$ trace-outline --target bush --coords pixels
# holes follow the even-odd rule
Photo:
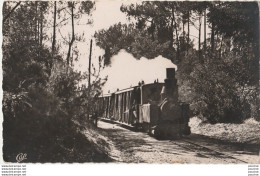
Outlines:
[[[79,129],[81,129],[72,121],[79,120],[76,115],[83,114],[82,118],[87,124],[86,119],[87,113],[85,113],[87,108],[81,108],[78,103],[82,97],[75,91],[70,91],[66,98],[62,96],[60,97],[54,92],[50,92],[45,88],[32,85],[28,88],[28,92],[22,92],[18,94],[6,92],[4,92],[3,107],[4,120],[3,127],[3,132],[4,144],[3,148],[4,160],[10,162],[15,162],[16,155],[20,153],[27,153],[27,159],[23,162],[98,162],[111,161],[109,157],[102,151],[98,150],[96,146],[86,139],[84,135],[80,133]],[[63,81],[55,83],[58,84],[64,84]]]
[[[183,100],[191,104],[192,111],[204,119],[201,120],[206,120],[211,123],[216,123],[220,122],[229,123],[241,123],[246,119],[252,117],[257,118],[257,87],[254,83],[252,72],[248,67],[251,63],[250,57],[244,58],[246,53],[251,53],[245,50],[238,53],[232,51],[220,58],[207,55],[203,57],[203,63],[201,63],[196,55],[184,57],[178,68],[177,76],[180,80],[179,86],[180,98]]]

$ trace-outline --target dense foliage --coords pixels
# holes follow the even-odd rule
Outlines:
[[[72,10],[75,8],[74,3],[65,3],[43,2],[32,1],[28,2],[5,2],[3,6],[3,15],[5,19],[3,22],[3,43],[2,47],[3,55],[3,113],[4,117],[3,128],[3,141],[4,139],[3,154],[4,160],[10,162],[16,162],[16,156],[20,153],[26,153],[28,158],[22,162],[76,162],[99,161],[109,160],[109,157],[97,148],[94,144],[90,142],[80,133],[78,124],[84,124],[91,127],[88,117],[94,100],[94,96],[99,94],[104,81],[99,78],[97,73],[92,73],[96,79],[91,86],[81,85],[82,80],[86,80],[89,73],[81,73],[75,72],[60,53],[57,45],[55,35],[50,38],[47,33],[48,25],[47,17],[53,16],[56,12],[60,14],[62,10]],[[89,14],[94,6],[93,2],[82,2],[80,13],[85,13]],[[54,46],[50,48],[46,43],[50,42]],[[54,23],[53,29],[60,27]],[[69,54],[70,63],[74,60]],[[54,9],[53,13],[50,12]]]
[[[121,48],[133,54],[138,59],[143,56],[151,59],[161,55],[169,59],[178,66],[177,76],[179,80],[180,96],[181,100],[190,103],[194,113],[207,120],[212,123],[221,122],[241,122],[245,119],[250,117],[259,118],[258,111],[257,97],[259,77],[258,71],[259,47],[259,15],[258,4],[253,2],[168,2],[146,1],[141,3],[121,6],[121,11],[127,14],[130,19],[134,19],[135,23],[127,25],[120,23],[110,27],[108,30],[101,30],[95,34],[96,40],[98,45],[105,50],[105,56],[106,60],[105,64],[109,64],[111,56],[117,54]],[[197,33],[191,33],[190,27],[197,29]]]
[[[79,131],[82,125],[92,128],[89,118],[90,115],[94,114],[96,97],[101,93],[101,88],[105,81],[99,78],[103,56],[99,58],[99,68],[93,68],[91,73],[82,73],[74,71],[73,64],[78,58],[77,42],[81,40],[83,35],[77,33],[74,26],[82,15],[90,15],[95,7],[95,3],[88,1],[72,1],[68,2],[56,1],[52,2],[34,1],[24,1],[22,2],[3,2],[3,43],[2,47],[3,83],[3,144],[3,156],[5,161],[16,162],[15,157],[20,153],[27,153],[27,159],[23,162],[68,162],[109,161],[109,157],[83,135]],[[195,114],[212,123],[221,122],[240,122],[249,117],[259,118],[257,100],[259,100],[258,87],[259,76],[258,72],[259,60],[259,10],[256,2],[169,2],[145,1],[135,5],[122,6],[121,11],[127,14],[133,23],[128,25],[120,23],[112,26],[108,29],[95,32],[96,44],[105,50],[104,61],[105,65],[109,65],[111,57],[123,49],[132,54],[138,59],[143,56],[152,59],[160,54],[178,65],[177,77],[178,77],[180,99],[191,104],[191,108]],[[190,31],[191,26],[197,29],[196,43]],[[67,34],[62,35],[62,26],[68,27]],[[90,74],[92,78],[91,84],[85,85]],[[86,24],[90,24],[92,20],[88,19]],[[58,41],[58,34],[61,41]]]

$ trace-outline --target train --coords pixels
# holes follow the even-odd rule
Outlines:
[[[160,138],[179,137],[190,134],[189,120],[190,116],[190,111],[189,104],[179,101],[177,80],[175,77],[175,68],[166,68],[166,78],[163,83],[159,83],[158,80],[153,83],[145,84],[141,82],[136,86],[131,87],[111,93],[106,94],[99,96],[97,106],[96,112],[99,112],[98,116],[104,119],[128,125],[137,129],[140,129],[156,137]]]

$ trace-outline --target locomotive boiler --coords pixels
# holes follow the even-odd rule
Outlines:
[[[145,131],[154,136],[159,138],[178,137],[182,135],[186,135],[190,134],[190,127],[188,126],[189,118],[189,104],[183,103],[178,100],[178,89],[177,80],[175,77],[175,68],[167,68],[166,71],[167,78],[164,81],[164,83],[160,83],[156,80],[154,83],[148,84],[139,83],[139,85],[125,89],[116,91],[116,92],[104,95],[99,97],[97,110],[102,118],[108,119],[129,125]]]

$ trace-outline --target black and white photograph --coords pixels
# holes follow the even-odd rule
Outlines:
[[[121,163],[141,164],[145,163],[156,164],[260,164],[259,51],[259,2],[237,1],[89,1],[2,1],[2,148],[2,163],[28,164],[33,163],[98,163],[123,164]]]

